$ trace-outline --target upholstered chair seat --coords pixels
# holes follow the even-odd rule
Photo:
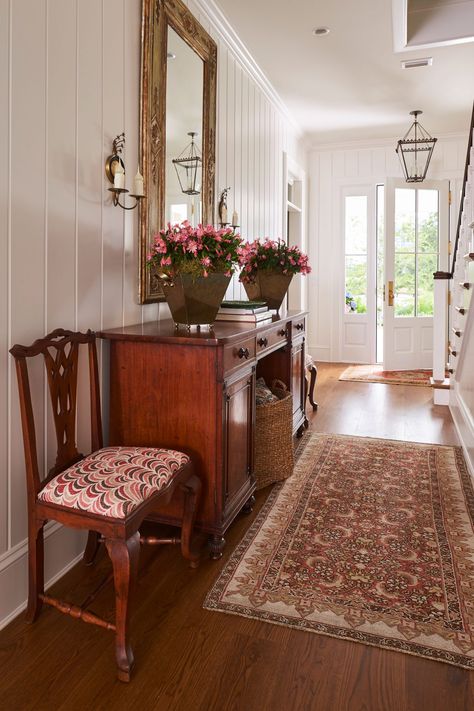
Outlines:
[[[174,474],[191,461],[186,454],[174,450],[138,447],[116,447],[103,448],[91,454],[52,478],[38,494],[38,500],[60,506],[111,518],[122,519],[131,514],[135,508],[154,494],[164,489],[173,478]]]

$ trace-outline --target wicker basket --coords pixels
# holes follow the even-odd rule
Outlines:
[[[293,415],[292,396],[281,381],[273,381],[271,388],[272,392],[278,397],[278,401],[257,405],[256,410],[255,461],[254,467],[256,482],[256,490],[261,489],[272,483],[286,479],[293,473],[294,460],[293,449],[293,435],[292,431]]]

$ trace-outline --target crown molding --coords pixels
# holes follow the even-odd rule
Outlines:
[[[308,149],[311,152],[358,149],[366,149],[385,148],[396,144],[397,138],[391,137],[371,140],[367,139],[363,139],[348,141],[339,141],[314,143],[310,142]],[[442,141],[467,140],[468,136],[468,131],[464,132],[455,132],[437,135],[438,141]]]
[[[206,16],[213,28],[246,70],[266,97],[291,125],[299,138],[303,138],[303,131],[283,100],[238,35],[214,0],[189,0],[194,6]]]

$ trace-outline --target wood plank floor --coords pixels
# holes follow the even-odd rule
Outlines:
[[[205,558],[197,571],[187,569],[176,548],[143,551],[133,622],[134,646],[137,668],[129,686],[115,680],[112,634],[67,618],[52,609],[45,609],[36,624],[28,627],[20,617],[0,633],[0,709],[10,711],[130,709],[170,711],[465,711],[474,708],[474,674],[451,666],[401,654],[202,609],[202,601],[234,547],[248,527],[266,496],[260,493],[253,515],[239,517],[227,535],[228,545],[223,559],[216,563]],[[458,444],[448,408],[432,406],[430,388],[337,381],[344,366],[333,364],[320,367],[316,396],[320,409],[311,419],[311,428],[319,431],[449,444]],[[54,594],[79,603],[110,566],[104,555],[92,570],[78,565],[53,587]],[[110,615],[114,593],[109,585],[92,605],[97,614]]]

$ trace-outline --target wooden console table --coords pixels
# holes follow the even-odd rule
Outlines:
[[[110,342],[110,445],[129,445],[175,448],[190,454],[203,484],[203,494],[196,521],[197,529],[208,533],[212,558],[220,557],[225,542],[223,535],[237,514],[244,508],[251,510],[255,485],[253,470],[256,377],[263,376],[268,383],[277,377],[289,386],[293,397],[293,432],[300,435],[305,424],[305,352],[306,312],[289,312],[283,317],[273,317],[273,321],[260,326],[231,322],[217,322],[213,331],[176,330],[172,320],[152,322],[107,330],[98,335]],[[181,501],[175,500],[157,520],[178,525]]]

